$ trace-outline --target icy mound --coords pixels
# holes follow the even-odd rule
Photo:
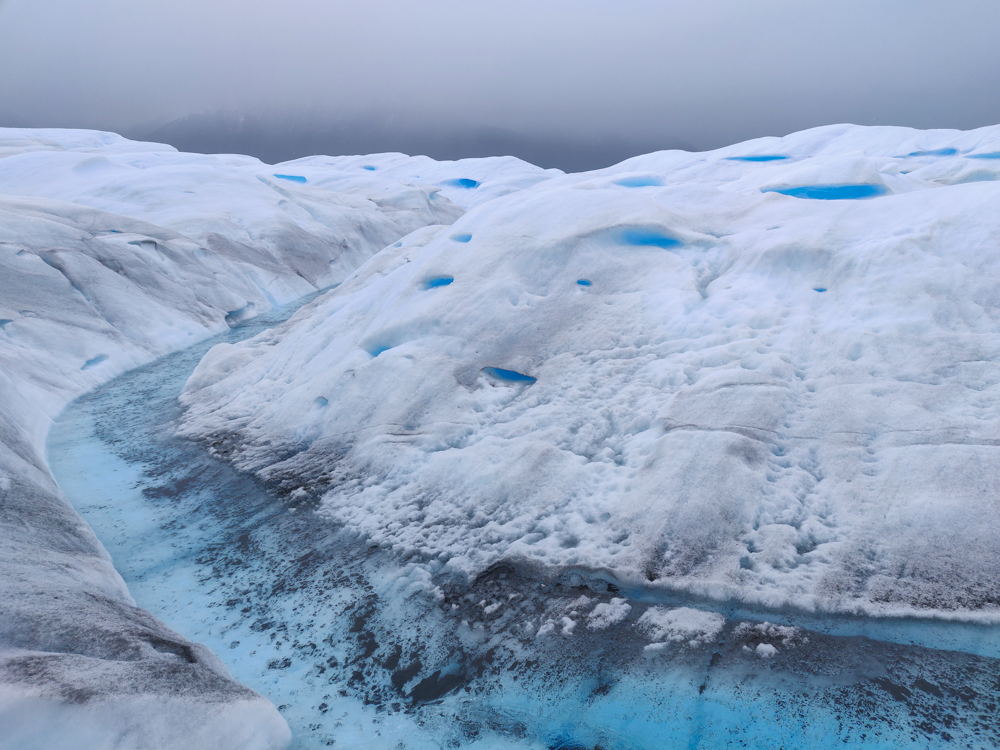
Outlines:
[[[290,165],[269,166],[249,157],[183,154],[163,145],[131,142],[112,134],[85,131],[0,129],[0,572],[0,735],[21,746],[240,747],[277,747],[288,741],[287,727],[272,705],[234,681],[215,657],[137,608],[94,534],[62,498],[45,464],[45,436],[53,418],[75,397],[118,374],[217,333],[245,319],[342,280],[378,250],[421,227],[452,223],[463,210],[445,198],[438,183],[378,177],[358,181],[342,170],[314,165],[305,175]],[[485,189],[507,191],[543,172],[515,160],[482,160],[433,172],[438,182],[475,173]]]
[[[501,560],[541,575],[597,575],[623,586],[659,587],[777,607],[991,619],[1000,614],[1000,438],[1000,213],[999,161],[976,157],[1000,153],[1000,127],[967,132],[835,126],[700,154],[664,151],[598,172],[558,177],[476,207],[448,229],[424,229],[374,257],[337,290],[284,328],[208,354],[187,384],[185,434],[201,437],[243,469],[256,471],[298,500],[321,497],[321,513],[441,573],[474,576]]]

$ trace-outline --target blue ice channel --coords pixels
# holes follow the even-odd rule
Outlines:
[[[274,177],[284,180],[302,184],[305,184],[307,181],[306,177],[302,176],[296,175],[274,174]]]
[[[1000,159],[1000,152],[990,152],[988,153],[984,153],[967,155],[966,159],[967,158],[976,159],[988,159],[986,160]]]
[[[883,186],[875,184],[849,184],[847,185],[820,185],[783,188],[764,188],[761,192],[765,193],[772,192],[797,198],[821,200],[852,200],[872,198],[886,194],[888,189]]]
[[[996,747],[1000,740],[995,708],[1000,697],[1000,634],[997,627],[758,610],[638,588],[628,590],[585,572],[534,579],[530,567],[494,566],[473,581],[443,577],[439,561],[398,558],[325,519],[309,483],[267,486],[210,455],[203,445],[178,438],[171,427],[181,417],[176,395],[211,345],[241,340],[282,322],[291,309],[244,321],[225,334],[121,376],[74,402],[55,422],[48,440],[48,461],[63,491],[102,541],[137,602],[187,638],[206,644],[238,679],[272,700],[292,727],[294,750],[317,750],[331,746],[361,748],[604,748],[608,750],[712,750],[735,747],[817,749]],[[670,642],[652,653],[636,622],[651,606],[705,609],[724,615],[726,624],[714,639],[700,644]],[[632,607],[621,622],[601,630],[588,627],[585,612],[619,597]],[[421,592],[424,579],[441,583],[441,590]],[[789,636],[763,621],[799,629]],[[538,636],[539,625],[554,622],[547,635]],[[394,440],[413,438],[393,426]],[[577,624],[567,633],[564,618]]]

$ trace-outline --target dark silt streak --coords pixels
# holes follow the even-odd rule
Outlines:
[[[781,630],[763,623],[762,614],[661,594],[625,591],[587,571],[569,571],[542,581],[513,566],[495,566],[471,583],[436,577],[434,563],[401,560],[328,522],[315,512],[319,499],[295,492],[280,496],[210,454],[203,445],[173,436],[181,412],[176,398],[191,371],[212,344],[242,340],[289,315],[283,311],[242,323],[226,334],[126,374],[78,400],[62,415],[49,436],[49,463],[68,496],[96,531],[139,604],[194,641],[202,641],[225,661],[235,677],[272,699],[289,721],[298,748],[339,747],[557,747],[648,748],[753,746],[895,748],[916,739],[924,747],[999,743],[1000,660],[991,656],[887,642],[852,634],[849,620],[823,634],[820,615],[807,620],[814,630]],[[690,644],[680,637],[651,652],[639,618],[653,606],[715,608],[728,617],[717,637]],[[621,596],[631,606],[624,618],[604,629],[588,628],[588,612]],[[929,640],[947,641],[947,624]]]

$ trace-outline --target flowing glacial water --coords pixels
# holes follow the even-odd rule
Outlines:
[[[49,463],[64,492],[104,543],[136,601],[183,635],[211,647],[236,677],[276,703],[293,730],[293,747],[436,748],[802,748],[999,747],[1000,743],[1000,629],[993,626],[917,620],[876,620],[790,612],[765,612],[645,590],[622,591],[600,575],[578,570],[542,581],[527,571],[497,566],[471,584],[438,577],[434,561],[402,560],[316,515],[310,501],[279,500],[267,487],[211,456],[204,446],[174,436],[180,410],[176,397],[203,354],[215,343],[237,341],[283,321],[290,309],[245,322],[224,335],[125,374],[73,403],[54,425],[49,438]]]

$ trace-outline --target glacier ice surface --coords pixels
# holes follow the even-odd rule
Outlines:
[[[415,234],[376,256],[288,328],[208,353],[186,386],[183,431],[284,492],[303,492],[318,503],[318,513],[438,575],[471,581],[501,562],[544,581],[579,573],[635,589],[662,590],[777,609],[990,621],[1000,619],[1000,469],[996,459],[1000,370],[997,176],[963,154],[995,151],[1000,137],[997,127],[967,132],[831,126],[705,153],[659,152],[590,173],[557,176],[473,207],[442,235]],[[428,295],[424,280],[446,275],[456,281]]]
[[[932,744],[996,734],[980,717],[995,709],[997,565],[994,440],[996,181],[997,128],[962,132],[833,126],[702,154],[661,151],[592,173],[565,175],[506,158],[441,162],[401,155],[317,157],[271,166],[237,155],[203,156],[86,131],[0,131],[0,341],[0,488],[4,493],[0,729],[21,741],[106,745],[125,728],[134,744],[280,746],[288,728],[261,696],[234,682],[202,640],[261,695],[296,697],[294,720],[328,715],[336,737],[365,745],[634,746],[742,741],[894,747],[912,735]],[[269,493],[185,495],[180,486],[205,453],[146,455],[106,413],[100,440],[76,444],[88,513],[130,587],[129,591],[93,532],[64,502],[45,465],[44,435],[69,400],[117,375],[343,279],[291,321],[246,343],[215,346],[188,380],[184,432],[266,483]],[[875,186],[870,200],[803,200],[779,191],[850,185]],[[140,416],[158,383],[115,396]],[[136,608],[129,592],[183,635]],[[427,280],[455,279],[430,293]]]

